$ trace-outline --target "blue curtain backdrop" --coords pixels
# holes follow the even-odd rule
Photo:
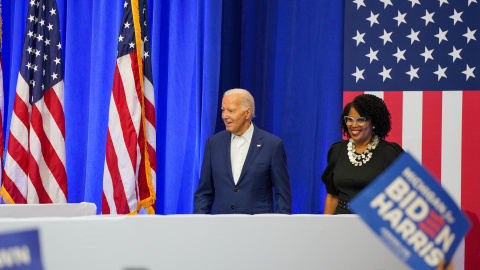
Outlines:
[[[256,100],[257,116],[253,121],[258,126],[282,138],[285,144],[292,187],[294,213],[322,213],[325,190],[320,178],[326,162],[326,155],[330,145],[340,139],[338,121],[342,105],[343,1],[329,0],[270,1],[244,0],[148,1],[157,117],[157,214],[176,214],[191,213],[193,209],[193,194],[197,186],[205,142],[208,137],[224,128],[219,111],[222,93],[228,89],[241,87],[250,90]],[[60,18],[65,74],[65,102],[67,169],[69,202],[94,202],[101,212],[102,183],[109,104],[115,66],[117,40],[124,0],[57,0]],[[3,23],[3,51],[5,100],[4,131],[8,135],[23,41],[28,0],[20,1],[3,1],[2,13]]]

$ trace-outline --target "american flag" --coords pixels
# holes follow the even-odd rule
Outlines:
[[[155,109],[148,25],[148,13],[146,0],[127,0],[124,4],[124,10],[118,40],[118,51],[109,112],[109,120],[107,136],[102,207],[102,214],[134,214],[144,207],[149,214],[154,214],[156,175],[156,150]]]
[[[475,122],[479,115],[477,106],[480,102],[480,4],[475,0],[345,0],[344,58],[344,105],[356,96],[363,93],[374,94],[384,99],[392,115],[392,130],[387,140],[396,142],[413,155],[434,175],[468,215],[473,226],[466,238],[464,247],[465,255],[460,264],[455,265],[455,269],[480,269],[480,204],[477,198],[480,191],[480,183],[475,168],[479,162],[480,146],[474,138],[480,134],[480,126]]]
[[[51,0],[33,0],[29,2],[24,40],[13,111],[7,149],[1,194],[6,203],[67,203],[67,185],[65,147],[64,100],[64,80],[62,58],[62,47],[60,35],[58,11],[56,2]]]

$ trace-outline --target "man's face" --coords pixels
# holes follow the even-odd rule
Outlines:
[[[230,94],[232,95],[225,96],[222,101],[222,118],[226,126],[226,130],[236,135],[240,136],[244,134],[248,129],[250,125],[251,112],[251,108],[244,110],[242,107],[241,98],[241,94]]]

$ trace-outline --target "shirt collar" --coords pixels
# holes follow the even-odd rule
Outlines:
[[[235,140],[235,137],[244,137],[247,143],[250,143],[252,139],[254,128],[254,126],[252,122],[251,121],[250,126],[247,130],[242,136],[238,136],[233,134],[231,134],[231,140],[232,142],[234,138]]]

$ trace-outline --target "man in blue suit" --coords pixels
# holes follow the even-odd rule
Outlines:
[[[233,89],[225,92],[222,102],[222,117],[227,129],[210,137],[206,142],[203,162],[198,187],[194,196],[194,214],[244,214],[275,213],[291,214],[291,189],[284,147],[282,140],[274,135],[260,129],[250,121],[255,115],[255,108],[253,96],[246,90],[240,89]],[[274,210],[273,195],[275,195],[276,205]]]

